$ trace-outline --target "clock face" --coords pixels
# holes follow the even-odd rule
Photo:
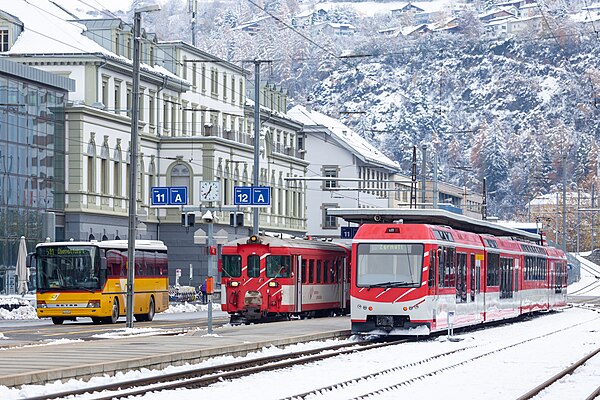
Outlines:
[[[220,190],[220,181],[202,181],[200,184],[200,200],[208,202],[209,201],[219,201],[221,197]]]

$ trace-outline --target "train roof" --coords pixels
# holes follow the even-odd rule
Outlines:
[[[333,242],[329,242],[318,240],[312,240],[296,238],[284,238],[260,235],[260,244],[268,245],[272,247],[281,247],[304,248],[309,247],[315,249],[330,250],[335,249],[344,250],[348,250],[349,246],[345,243]],[[223,246],[234,246],[248,244],[248,237],[244,237],[228,242]]]
[[[412,209],[390,208],[331,208],[327,210],[328,215],[339,217],[349,222],[358,224],[371,223],[396,223],[400,221],[406,224],[423,224],[449,226],[454,229],[480,234],[488,234],[500,237],[510,237],[537,242],[541,241],[540,235],[522,230],[500,225],[489,221],[481,220],[439,209]]]
[[[54,246],[98,246],[102,248],[128,249],[128,240],[111,240],[99,241],[93,240],[91,241],[71,241],[49,242],[38,243],[36,247]],[[137,249],[167,250],[167,246],[161,240],[148,240],[138,239],[134,241]]]

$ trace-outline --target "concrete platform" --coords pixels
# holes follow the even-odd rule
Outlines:
[[[214,329],[213,335],[206,335],[206,331],[174,336],[148,336],[98,340],[51,345],[29,346],[3,349],[0,353],[0,385],[12,387],[28,384],[42,384],[50,381],[74,378],[87,379],[95,375],[112,375],[116,372],[142,368],[159,369],[172,365],[181,365],[187,363],[194,363],[213,357],[227,354],[236,355],[243,355],[270,345],[279,346],[302,342],[348,336],[350,332],[350,317],[334,317],[303,320],[299,320],[251,325],[229,326]]]

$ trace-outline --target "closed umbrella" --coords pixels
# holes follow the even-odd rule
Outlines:
[[[29,272],[26,265],[27,248],[26,245],[25,237],[21,235],[19,246],[16,268],[16,273],[18,277],[18,284],[17,288],[18,294],[25,295],[28,289]]]

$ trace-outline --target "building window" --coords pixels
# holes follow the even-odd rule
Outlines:
[[[149,102],[148,106],[149,116],[149,122],[151,126],[155,126],[155,98],[156,94],[154,92],[150,91],[149,96]]]
[[[121,164],[119,161],[115,161],[114,164],[113,174],[114,194],[116,196],[121,196]]]
[[[0,51],[5,52],[9,50],[9,33],[8,28],[0,28]]]
[[[197,64],[194,62],[192,65],[192,85],[194,89],[196,88],[197,84]]]
[[[189,188],[191,187],[190,182],[191,177],[189,168],[185,164],[181,163],[176,163],[173,167],[170,174],[171,186],[184,186]],[[188,193],[189,198],[192,198],[190,193]]]
[[[323,177],[330,178],[337,178],[338,176],[338,170],[336,166],[324,166],[323,169]],[[333,189],[337,187],[338,187],[337,182],[336,180],[324,180],[323,188],[326,189]]]
[[[126,94],[126,100],[127,116],[130,117],[131,117],[132,104],[132,87],[129,85],[127,85]]]
[[[114,92],[114,112],[119,115],[119,111],[121,108],[121,82],[119,81],[115,81]]]
[[[226,100],[227,98],[227,74],[225,73],[223,73],[223,99]]]
[[[109,76],[102,76],[102,103],[104,107],[108,107],[109,105]]]
[[[206,68],[204,64],[202,64],[201,71],[201,90],[204,91],[205,91],[206,87],[205,88],[206,76]]]
[[[337,204],[323,204],[322,207],[322,228],[325,229],[337,229],[337,217],[328,215],[327,212],[328,209],[337,208]]]
[[[235,101],[235,78],[233,75],[231,78],[231,102],[234,103]]]

